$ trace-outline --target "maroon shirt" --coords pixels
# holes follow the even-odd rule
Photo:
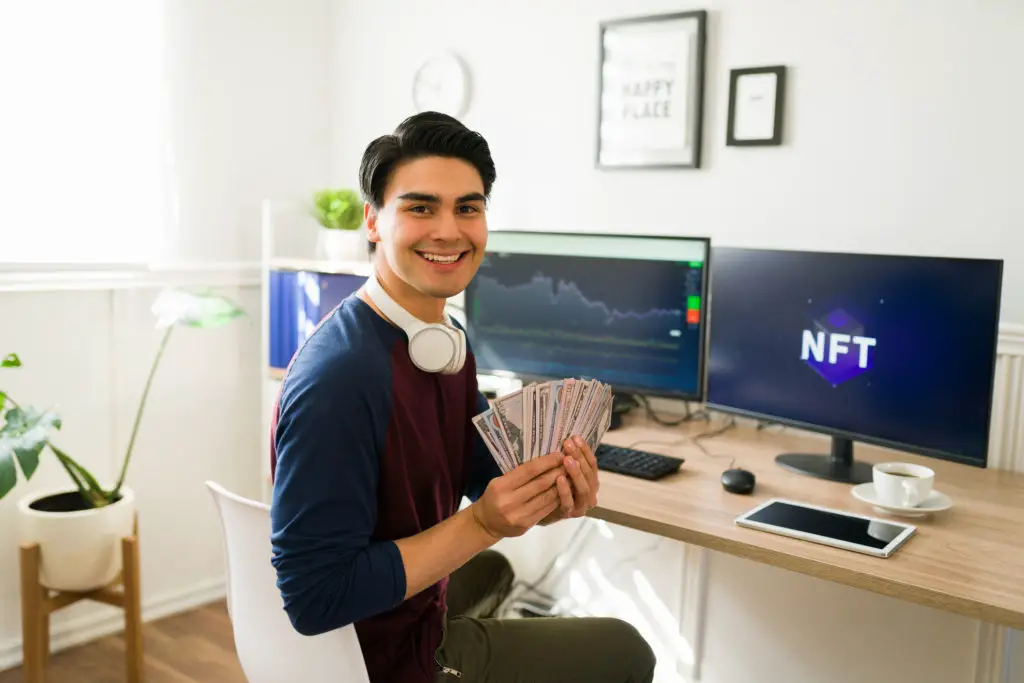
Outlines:
[[[435,652],[440,644],[448,578],[405,600],[405,570],[394,540],[415,535],[454,515],[464,494],[474,501],[500,471],[476,432],[470,418],[487,408],[487,400],[478,392],[473,354],[469,351],[464,368],[456,375],[427,374],[411,364],[405,335],[353,295],[326,318],[297,353],[286,375],[273,417],[271,457],[274,490],[271,514],[275,565],[286,611],[299,632],[316,635],[354,622],[372,683],[432,683],[436,669]]]

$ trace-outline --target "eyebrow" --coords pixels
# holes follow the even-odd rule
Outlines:
[[[437,204],[441,202],[440,196],[432,194],[417,192],[408,192],[399,196],[399,200],[417,201]],[[473,192],[461,196],[456,199],[456,204],[474,201],[486,201],[484,195],[478,192]]]

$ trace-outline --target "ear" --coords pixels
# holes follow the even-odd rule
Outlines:
[[[367,230],[367,237],[370,242],[380,242],[380,237],[377,228],[377,222],[379,211],[372,207],[371,203],[365,201],[364,206],[364,219]]]

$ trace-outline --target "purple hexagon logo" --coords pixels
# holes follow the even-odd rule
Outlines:
[[[874,354],[877,344],[876,338],[866,336],[863,324],[841,309],[835,309],[820,319],[814,321],[813,329],[803,329],[801,347],[801,359],[834,387],[866,372],[873,366]]]

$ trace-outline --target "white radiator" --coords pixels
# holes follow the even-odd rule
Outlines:
[[[989,459],[989,467],[1024,472],[1024,324],[1002,324],[1000,330],[993,402]]]

